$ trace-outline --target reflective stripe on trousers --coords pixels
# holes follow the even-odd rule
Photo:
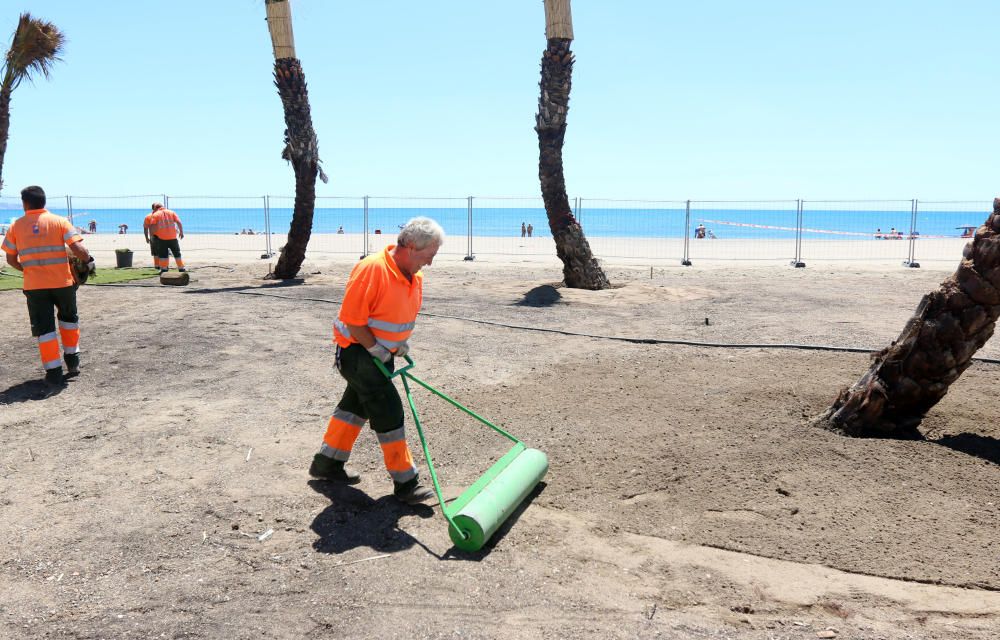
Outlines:
[[[38,346],[43,368],[47,370],[61,367],[61,363],[57,335],[55,332],[49,332],[38,337]]]
[[[348,461],[352,448],[366,420],[361,417],[341,409],[337,408],[329,421],[327,430],[324,436],[320,453],[339,461]]]
[[[383,454],[385,465],[395,483],[404,483],[416,477],[417,473],[414,462],[405,438],[405,429],[402,427],[392,431],[377,434]]]
[[[79,353],[79,346],[80,334],[79,323],[69,323],[60,320],[58,323],[60,337],[62,341],[63,349],[64,353],[69,354],[74,354]]]

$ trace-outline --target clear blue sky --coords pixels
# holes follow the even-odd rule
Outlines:
[[[564,156],[569,196],[630,199],[906,198],[987,200],[1000,193],[997,146],[1000,135],[1000,90],[994,28],[1000,21],[1000,3],[992,1],[766,1],[576,0],[573,5],[576,62]],[[280,157],[283,129],[282,108],[271,78],[273,61],[262,0],[109,0],[95,4],[71,0],[5,0],[0,18],[0,35],[8,41],[21,9],[53,22],[67,34],[66,52],[49,79],[22,85],[13,96],[11,134],[4,167],[6,197],[28,184],[42,184],[51,195],[103,196],[157,193],[176,195],[291,195],[293,171]],[[292,3],[297,50],[308,80],[314,123],[330,184],[318,184],[319,196],[538,196],[537,141],[533,128],[545,35],[542,0],[366,0],[297,0]]]

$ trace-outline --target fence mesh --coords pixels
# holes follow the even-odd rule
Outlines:
[[[991,211],[991,201],[845,200],[694,201],[573,198],[569,201],[596,258],[691,263],[702,261],[847,262],[876,262],[915,266],[920,262],[957,263],[970,236]],[[361,196],[316,198],[309,256],[359,256],[373,253],[394,242],[399,229],[411,217],[422,215],[437,219],[449,236],[439,255],[457,257],[494,256],[555,259],[556,252],[541,197],[490,196],[423,198]],[[153,201],[161,201],[180,214],[186,236],[182,248],[187,252],[229,252],[235,257],[271,257],[282,248],[293,216],[293,196],[173,196],[154,194],[131,196],[49,196],[47,209],[68,218],[88,237],[88,246],[95,250],[128,249],[146,251],[142,237],[142,223]],[[0,231],[22,214],[19,197],[0,197]]]
[[[789,262],[795,257],[798,207],[798,200],[783,201],[692,201],[690,219],[691,232],[690,259],[695,265],[698,260],[765,260]]]
[[[901,264],[907,261],[910,255],[910,240],[913,208],[913,200],[887,200],[883,201],[803,201],[802,228],[802,258],[807,263],[811,260],[836,261],[844,260],[893,262]]]
[[[971,238],[975,231],[988,217],[992,210],[992,201],[917,201],[915,258],[918,262],[935,263],[951,263],[956,264],[961,260],[963,247]]]

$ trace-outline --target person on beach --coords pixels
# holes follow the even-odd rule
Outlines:
[[[702,239],[706,237],[706,229],[703,224],[699,224],[695,230],[694,237],[697,239]]]
[[[161,273],[169,272],[169,254],[172,253],[179,272],[185,272],[186,268],[182,259],[178,237],[183,240],[184,236],[183,226],[178,216],[175,212],[164,207],[162,203],[154,202],[152,208],[151,228],[153,235],[157,238],[158,252],[157,250],[158,264]]]
[[[522,238],[526,237],[526,227],[525,222],[522,221],[521,228],[521,236]]]
[[[96,233],[97,231],[97,224],[96,220],[90,220],[89,223],[89,233]]]
[[[77,286],[67,256],[67,250],[84,264],[88,272],[93,273],[95,268],[93,259],[82,243],[82,238],[68,220],[45,210],[46,198],[44,190],[38,186],[29,186],[20,191],[24,215],[12,224],[2,244],[7,263],[16,270],[23,272],[23,292],[26,298],[32,334],[37,340],[46,382],[51,387],[58,387],[66,383],[61,360],[65,361],[68,376],[78,375],[80,362],[79,347],[80,334],[76,295]],[[60,360],[59,341],[61,336],[64,356]]]
[[[368,256],[354,267],[348,279],[341,307],[332,329],[336,345],[335,366],[346,381],[347,386],[330,420],[319,451],[315,454],[309,470],[311,476],[340,483],[353,484],[360,482],[360,476],[346,469],[345,465],[364,424],[368,422],[377,435],[387,470],[394,483],[394,494],[397,499],[408,504],[423,502],[434,496],[433,491],[422,485],[405,437],[403,408],[400,396],[393,382],[374,364],[377,358],[389,372],[394,370],[394,358],[409,354],[408,340],[422,303],[422,268],[430,265],[444,240],[444,231],[438,223],[427,217],[416,217],[407,222],[399,233],[396,245],[387,245],[382,252]]]
[[[533,226],[530,222],[527,226],[527,237],[532,237],[533,231]]]

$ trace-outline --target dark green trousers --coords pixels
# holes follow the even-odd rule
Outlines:
[[[76,295],[77,285],[67,287],[51,289],[39,289],[22,291],[27,299],[27,304],[32,333],[35,338],[56,331],[56,316],[61,321],[67,323],[78,323],[78,317]]]
[[[171,252],[175,260],[181,257],[180,245],[178,239],[165,240],[157,238],[157,245],[158,257],[161,259],[168,259]]]
[[[346,348],[337,347],[337,368],[348,384],[338,406],[341,409],[368,420],[371,427],[376,433],[385,433],[403,427],[404,415],[400,396],[393,382],[378,369],[371,356],[361,344],[353,344]],[[385,366],[391,373],[394,369],[394,363],[389,361]]]

